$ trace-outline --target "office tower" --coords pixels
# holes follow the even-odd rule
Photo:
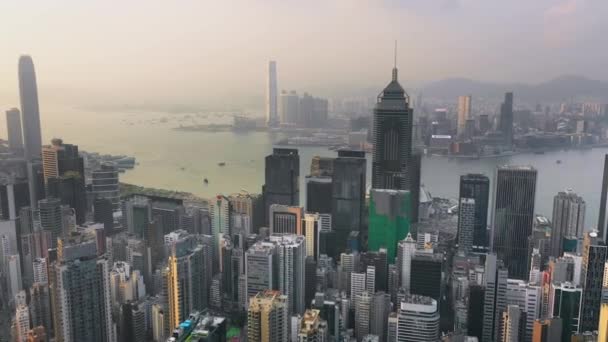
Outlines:
[[[305,240],[304,236],[289,234],[270,235],[269,241],[276,245],[276,251],[278,259],[277,267],[278,289],[284,295],[288,297],[288,311],[290,315],[303,313],[305,308],[304,297],[305,299],[305,265],[306,251]]]
[[[63,230],[62,214],[61,207],[61,203],[58,198],[45,198],[45,199],[38,201],[39,214],[40,218],[40,227],[44,230],[50,232],[52,235],[52,247],[56,246],[57,242],[57,238],[60,237]]]
[[[607,259],[607,247],[598,235],[597,231],[587,232],[584,239],[583,248],[582,283],[583,281],[583,296],[581,304],[581,321],[580,332],[597,330],[598,324],[600,307],[602,296],[602,286],[604,274],[604,265]]]
[[[375,293],[376,289],[375,278],[376,280],[376,271],[374,266],[367,266],[365,271],[366,275],[366,282],[365,289],[370,293]]]
[[[294,149],[274,148],[273,153],[265,157],[265,183],[263,187],[264,205],[264,212],[265,222],[269,223],[269,209],[272,204],[281,204],[290,206],[299,205],[299,170],[300,168],[298,150]]]
[[[531,234],[534,217],[534,203],[535,199],[537,171],[529,166],[502,166],[497,169],[495,189],[495,203],[493,215],[493,250],[497,255],[498,259],[503,260],[511,278],[524,280],[528,278],[527,272],[528,268],[527,261],[528,238]]]
[[[303,207],[293,206],[289,206],[277,204],[272,204],[269,209],[269,226],[271,234],[293,234],[302,235],[302,219],[304,215]]]
[[[508,279],[507,284],[507,305],[516,305],[525,315],[523,327],[521,327],[523,334],[520,338],[530,341],[532,337],[535,319],[539,318],[541,313],[542,291],[541,286],[531,285],[522,280]]]
[[[503,265],[501,260],[498,260],[496,254],[489,254],[486,256],[484,284],[485,286],[484,300],[482,337],[481,342],[487,342],[496,341],[500,336],[502,312],[507,308],[507,286],[508,271]]]
[[[23,141],[21,119],[21,114],[18,108],[13,108],[6,111],[6,122],[8,142],[8,146],[12,153],[19,155],[23,154],[24,143]]]
[[[411,260],[410,293],[430,297],[436,300],[440,300],[442,293],[442,284],[444,281],[442,277],[443,270],[443,253],[434,253],[431,251],[416,251]]]
[[[352,302],[356,305],[357,297],[366,290],[367,285],[367,281],[366,272],[350,272],[350,297]]]
[[[35,70],[31,56],[23,55],[19,59],[19,65],[18,70],[20,95],[22,116],[23,134],[25,153],[26,160],[39,159],[41,155],[41,148],[42,144],[41,135],[39,105]]]
[[[276,274],[276,270],[278,263],[278,258],[275,244],[269,242],[259,241],[249,248],[245,254],[245,273],[247,277],[247,297],[248,299],[267,289],[276,289],[278,284],[278,277]]]
[[[120,204],[119,177],[119,173],[115,165],[110,163],[102,163],[98,169],[92,171],[91,175],[92,181],[92,193],[94,199],[108,199],[112,204],[113,210],[118,210]]]
[[[170,198],[171,197],[154,197],[151,201],[151,216],[156,220],[158,220],[160,225],[163,229],[164,234],[177,230],[180,225],[179,221],[184,212],[183,200]]]
[[[67,206],[68,209],[73,209],[72,215],[75,215],[75,224],[84,224],[86,220],[87,206],[86,191],[83,178],[78,173],[67,173],[60,178],[49,178],[47,185],[47,198],[56,198],[60,199],[62,205]]]
[[[398,271],[400,274],[400,283],[402,288],[407,292],[410,290],[411,270],[411,260],[415,253],[416,249],[416,243],[408,232],[407,238],[399,242],[398,247],[398,260],[397,258]]]
[[[372,189],[370,193],[368,249],[375,252],[381,248],[386,248],[389,262],[393,262],[396,255],[398,241],[403,240],[409,232],[409,213],[411,208],[410,197],[410,192],[405,190]]]
[[[279,121],[278,116],[277,93],[277,78],[276,61],[269,61],[268,66],[267,90],[266,99],[266,123],[268,127],[274,127],[278,125]]]
[[[475,217],[475,200],[471,198],[461,198],[460,200],[458,222],[458,240],[459,250],[463,252],[466,255],[472,252],[473,248],[474,233]]]
[[[439,326],[440,318],[437,301],[429,297],[414,295],[406,295],[400,303],[400,307],[398,311],[397,336],[397,342],[434,341],[439,340]]]
[[[462,136],[465,132],[466,124],[467,120],[471,119],[471,105],[472,95],[466,96],[458,96],[458,113],[457,128],[457,132],[458,136]]]
[[[23,284],[21,268],[21,262],[19,254],[15,254],[13,255],[9,255],[5,259],[7,266],[6,270],[8,274],[8,289],[9,301],[12,302],[15,297],[23,288]]]
[[[280,342],[288,340],[288,316],[289,318],[288,309],[287,297],[278,291],[267,290],[257,294],[249,300],[249,304],[247,318],[247,341],[252,342]]]
[[[129,233],[133,234],[138,237],[144,237],[148,226],[152,218],[152,209],[150,201],[148,198],[141,196],[135,196],[125,200],[122,204],[123,220],[123,227],[125,227]]]
[[[546,342],[559,341],[562,336],[562,319],[558,317],[548,319],[536,320],[535,319],[534,324],[532,342]]]
[[[387,251],[385,248],[381,248],[376,252],[365,252],[360,255],[360,261],[359,266],[361,270],[365,270],[370,274],[369,270],[372,266],[374,277],[372,278],[368,278],[368,282],[375,287],[366,286],[372,295],[376,291],[388,291],[388,264]]]
[[[167,275],[169,324],[170,327],[177,327],[190,312],[206,308],[207,304],[207,292],[205,278],[210,275],[210,270],[206,269],[202,245],[196,243],[194,236],[188,234],[184,231],[176,231],[178,237],[168,244],[169,254],[167,265],[168,271]]]
[[[63,143],[62,139],[52,139],[51,144],[42,147],[42,162],[44,178],[45,182],[48,183],[49,178],[59,178],[64,176],[69,173],[78,173],[84,180],[84,165],[83,158],[79,156],[78,145],[66,144]]]
[[[560,284],[552,284],[550,290],[551,292],[549,297],[551,301],[549,309],[553,318],[558,317],[562,319],[562,328],[561,341],[570,341],[571,336],[580,330],[585,322],[581,320],[582,294],[582,289],[570,283],[562,283]],[[593,330],[597,329],[597,325],[594,329]]]
[[[489,193],[489,178],[481,174],[467,174],[460,177],[459,201],[465,198],[472,198],[475,202],[475,218],[473,234],[473,251],[478,252],[486,252],[489,245],[488,241],[487,224]]]
[[[411,154],[410,173],[410,188],[409,186],[411,200],[410,221],[411,224],[418,223],[419,219],[420,194],[421,182],[422,153],[416,150]]]
[[[371,307],[372,297],[368,291],[364,291],[356,296],[355,301],[355,333],[357,340],[361,340],[365,335],[369,334],[370,330],[370,313]]]
[[[502,314],[502,335],[500,341],[505,342],[518,342],[524,340],[523,336],[525,333],[525,313],[516,305],[508,305],[506,310]]]
[[[319,214],[315,213],[305,213],[302,224],[303,226],[303,233],[306,239],[306,255],[312,257],[316,260],[319,254],[319,245],[318,247],[320,229]]]
[[[389,294],[383,291],[372,294],[372,300],[370,314],[370,333],[379,337],[381,341],[386,341],[386,326],[391,309],[391,299]]]
[[[106,236],[111,236],[114,228],[114,221],[113,212],[114,210],[112,202],[108,199],[104,198],[96,198],[93,203],[94,222],[103,224],[104,230]]]
[[[551,256],[556,257],[563,255],[563,249],[564,237],[574,237],[579,239],[583,237],[585,210],[586,205],[584,200],[580,197],[571,189],[567,189],[559,193],[554,197],[553,206],[553,211],[551,237]]]
[[[499,130],[502,132],[504,140],[506,147],[511,148],[513,144],[513,92],[505,93],[505,97],[504,101],[501,105],[500,110]]]
[[[600,200],[600,209],[598,222],[597,227],[598,232],[600,238],[604,241],[606,241],[606,230],[607,232],[606,217],[607,202],[608,192],[608,154],[605,155],[604,163],[602,183],[601,193]]]
[[[598,341],[607,341],[608,339],[608,303],[602,303],[600,311],[599,321],[598,328]]]
[[[249,219],[249,234],[258,233],[259,228],[264,225],[263,205],[261,205],[262,197],[258,194],[251,194],[245,191],[241,191],[241,192],[233,194],[229,196],[230,206],[232,214],[239,214],[243,215]]]
[[[116,338],[111,318],[109,275],[109,269],[108,260],[104,257],[97,257],[96,242],[93,236],[82,232],[73,234],[68,238],[62,238],[57,241],[57,259],[52,266],[52,270],[49,275],[50,279],[55,339],[59,341],[111,341]]]
[[[154,303],[151,308],[151,324],[152,336],[154,341],[160,341],[165,340],[169,332],[166,326],[165,322],[167,321],[165,318],[166,315],[162,305],[158,303]]]
[[[333,187],[332,182],[332,176],[328,175],[318,176],[308,175],[305,180],[306,188],[306,210],[309,212],[314,212],[327,214],[331,214],[332,208],[332,191]]]
[[[288,124],[295,125],[298,119],[300,106],[300,99],[296,91],[292,90],[288,92],[283,90],[280,95],[280,124]]]
[[[230,225],[230,201],[225,195],[217,195],[215,199],[211,201],[210,206],[211,225],[213,240],[213,275],[221,271],[221,261],[220,250],[222,242],[221,242],[224,236],[230,236],[231,232]]]
[[[325,289],[326,287],[326,282],[318,281],[317,276],[317,263],[313,256],[307,256],[305,260],[305,286],[304,288],[305,296],[304,300],[305,308],[310,308],[311,303],[314,299],[317,288],[317,283],[320,283],[320,288]],[[325,280],[325,274],[319,272],[321,278]]]
[[[410,99],[399,83],[396,65],[392,73],[392,80],[378,97],[377,103],[374,109],[373,131],[374,141],[372,168],[372,187],[376,189],[386,189],[409,190],[410,182],[410,173],[409,166],[412,150],[412,136],[413,110],[409,107]]]
[[[469,290],[467,316],[467,335],[475,337],[480,341],[482,340],[484,316],[484,312],[485,306],[484,304],[485,290],[484,286],[478,285],[470,285]]]
[[[398,315],[397,312],[391,312],[389,315],[387,328],[386,335],[387,339],[385,340],[388,342],[396,342],[397,340]]]
[[[29,197],[28,184],[25,180],[17,179],[11,177],[7,177],[9,178],[6,183],[0,184],[0,205],[1,213],[0,218],[4,220],[14,220],[18,218],[21,208],[29,206],[30,201]],[[22,234],[26,234],[28,230],[22,230]]]
[[[366,177],[366,164],[365,153],[361,151],[340,150],[333,164],[332,189],[332,220],[333,228],[336,233],[336,244],[340,251],[344,250],[344,244],[351,231],[361,232],[364,218],[363,217],[365,209]]]
[[[297,342],[308,342],[329,341],[329,331],[327,321],[321,318],[321,311],[313,309],[311,310],[306,310],[301,320],[299,328],[298,337]]]

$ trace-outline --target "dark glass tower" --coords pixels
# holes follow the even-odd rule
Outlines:
[[[362,228],[365,205],[366,175],[366,164],[365,153],[361,151],[352,151],[344,150],[339,152],[338,157],[334,161],[334,168],[332,180],[332,224],[336,234],[336,244],[338,247],[338,251],[343,251],[345,247],[346,241],[351,231],[361,232]]]
[[[503,260],[511,278],[527,280],[527,260],[528,238],[532,232],[534,217],[534,208],[537,172],[534,168],[527,166],[504,166],[497,168],[495,188],[495,205],[493,215],[493,250],[497,255],[499,260]]]
[[[487,176],[480,174],[468,174],[460,176],[459,204],[463,198],[470,198],[475,200],[475,208],[473,234],[473,251],[482,253],[487,251],[488,247],[487,228],[488,203],[489,199],[489,179]]]
[[[30,56],[25,55],[20,57],[19,61],[18,72],[21,106],[22,116],[23,135],[26,160],[39,159],[41,154],[41,148],[42,144],[41,137],[40,119],[37,86],[36,77],[33,61]]]
[[[396,66],[393,70],[392,79],[379,96],[374,112],[373,128],[374,140],[374,145],[372,167],[372,187],[378,189],[386,189],[409,190],[411,185],[409,165],[412,151],[412,133],[413,111],[409,105],[410,99],[397,80],[398,73]]]
[[[268,224],[269,209],[271,204],[280,204],[294,206],[299,204],[299,174],[300,168],[298,150],[294,149],[274,148],[273,153],[265,157],[265,183],[263,187],[265,224]]]
[[[505,145],[512,148],[513,140],[513,92],[506,92],[504,102],[501,104],[499,128],[503,135],[504,139]]]
[[[603,174],[600,203],[600,209],[598,223],[597,228],[599,236],[606,242],[606,210],[608,190],[608,154],[605,155]]]
[[[579,332],[592,331],[597,329],[599,321],[600,308],[602,300],[602,293],[604,273],[604,265],[607,259],[607,247],[598,235],[597,231],[587,232],[584,238],[583,249],[582,279],[583,285],[583,293]]]

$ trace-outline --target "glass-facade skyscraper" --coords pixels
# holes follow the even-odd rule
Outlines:
[[[20,56],[18,70],[20,96],[21,104],[23,135],[26,160],[39,159],[41,156],[41,148],[42,144],[39,107],[37,87],[35,68],[31,57],[27,55]]]
[[[475,203],[475,208],[473,234],[473,241],[472,250],[475,252],[486,252],[488,247],[487,225],[488,207],[490,182],[487,176],[480,174],[468,174],[460,176],[459,204],[464,198],[474,199]]]

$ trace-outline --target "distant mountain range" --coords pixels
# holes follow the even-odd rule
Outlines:
[[[502,84],[498,83],[484,82],[463,78],[454,78],[442,80],[430,83],[421,89],[423,96],[426,97],[446,99],[451,98],[455,98],[460,95],[464,95],[471,94],[475,97],[494,98],[503,96],[505,92],[513,91],[517,99],[530,102],[551,102],[573,100],[591,100],[608,102],[608,82],[589,79],[581,76],[571,75],[564,75],[549,81],[537,84],[513,83],[508,83]]]

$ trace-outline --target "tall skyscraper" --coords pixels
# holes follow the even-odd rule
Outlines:
[[[429,297],[414,295],[407,295],[402,299],[398,312],[397,335],[397,342],[403,342],[426,341],[435,341],[439,340],[439,326],[440,318],[437,301]]]
[[[562,334],[562,319],[558,317],[549,319],[539,320],[538,319],[534,321],[534,328],[533,333],[532,342],[545,342],[560,341]]]
[[[335,159],[333,164],[332,191],[332,222],[333,228],[336,233],[336,239],[335,241],[339,251],[343,251],[349,235],[352,231],[361,232],[364,219],[366,184],[366,164],[365,153],[362,151],[355,151],[343,150],[338,152],[338,158]]]
[[[60,237],[63,231],[63,225],[61,204],[58,198],[48,198],[38,201],[40,225],[42,230],[51,232],[52,236],[52,247],[56,246],[57,238]]]
[[[506,309],[502,314],[502,335],[499,341],[506,342],[518,342],[524,340],[525,328],[525,313],[521,310],[519,306],[515,305],[508,305]]]
[[[469,174],[460,176],[460,182],[459,199],[466,198],[474,199],[475,203],[475,218],[473,234],[473,251],[478,252],[486,252],[489,246],[487,225],[488,217],[488,209],[490,182],[487,176],[480,174]]]
[[[598,231],[594,231],[586,233],[583,244],[583,257],[582,274],[583,294],[581,306],[580,328],[579,332],[591,331],[596,330],[598,326],[601,301],[602,301],[602,294],[604,271],[604,266],[607,259],[608,248],[598,235]]]
[[[398,241],[405,239],[409,231],[410,226],[409,215],[411,207],[410,199],[410,192],[405,190],[372,189],[370,193],[369,220],[368,222],[369,226],[368,249],[371,251],[377,251],[381,248],[386,248],[389,262],[392,263],[395,259]]]
[[[249,248],[245,254],[245,273],[247,278],[246,285],[248,299],[267,289],[276,289],[278,284],[277,268],[278,262],[278,258],[275,244],[263,241],[259,241]]]
[[[194,237],[188,234],[184,231],[176,231],[176,239],[172,239],[167,245],[170,254],[168,258],[167,265],[168,270],[166,279],[168,292],[169,326],[174,329],[188,316],[190,312],[204,310],[207,305],[208,290],[205,285],[205,277],[210,275],[210,270],[206,270],[202,245],[197,245]]]
[[[18,69],[19,83],[22,117],[23,135],[25,151],[25,156],[27,160],[40,159],[42,142],[41,135],[40,117],[36,76],[33,62],[31,57],[27,55],[22,55],[19,59],[19,65]]]
[[[304,216],[304,212],[302,207],[294,206],[289,206],[278,204],[271,204],[269,211],[269,223],[270,233],[273,234],[278,233],[302,235],[302,220]]]
[[[561,341],[570,341],[571,337],[574,333],[577,333],[582,326],[583,321],[581,321],[582,289],[570,283],[563,283],[559,284],[552,284],[550,288],[551,292],[549,296],[551,300],[550,305],[550,310],[552,317],[559,317],[562,321],[562,326]],[[593,330],[597,329],[597,325],[594,329]]]
[[[50,145],[46,145],[42,147],[42,161],[44,178],[47,183],[49,178],[56,178],[64,176],[67,172],[74,172],[79,174],[84,178],[84,163],[83,158],[79,156],[78,145],[64,144],[61,139],[53,139]]]
[[[304,301],[305,295],[305,267],[306,249],[305,237],[300,235],[286,234],[270,235],[269,241],[276,245],[278,260],[277,266],[278,274],[278,290],[288,298],[288,310],[290,314],[302,314],[305,309],[305,305]]]
[[[398,271],[400,275],[400,282],[401,286],[406,292],[410,292],[411,266],[411,260],[415,253],[416,249],[416,240],[415,242],[410,234],[408,234],[406,238],[398,243],[398,254],[397,261]]]
[[[466,124],[467,120],[471,119],[471,107],[472,95],[466,96],[458,96],[458,113],[457,130],[457,134],[460,136],[465,133]]]
[[[501,336],[500,332],[501,328],[502,312],[507,308],[507,288],[508,270],[502,266],[502,261],[497,259],[495,253],[486,255],[484,285],[485,285],[482,336],[481,342],[490,342],[495,341]]]
[[[257,294],[249,300],[249,304],[247,318],[247,341],[252,342],[277,342],[288,341],[289,332],[288,325],[289,316],[288,309],[287,297],[278,291],[266,290]]]
[[[49,275],[51,279],[53,316],[55,337],[57,341],[96,341],[100,342],[111,341],[116,339],[111,317],[109,274],[108,260],[104,257],[97,257],[96,242],[94,236],[84,233],[76,233],[67,238],[58,239],[57,260],[53,265]]]
[[[386,340],[386,327],[389,315],[391,311],[391,299],[389,294],[385,292],[381,291],[372,295],[372,300],[370,312],[370,333],[379,337],[381,342]]]
[[[600,208],[598,221],[597,228],[599,236],[604,241],[606,241],[607,224],[606,223],[607,202],[608,194],[608,154],[605,155],[604,163],[602,183],[601,193],[600,200]]]
[[[6,122],[8,142],[9,149],[14,153],[18,155],[24,154],[23,153],[24,144],[23,140],[21,118],[21,114],[18,108],[13,108],[6,111]]]
[[[460,200],[458,222],[458,238],[459,250],[465,253],[465,255],[472,252],[473,248],[475,215],[475,200],[470,198],[461,198]]]
[[[298,120],[300,105],[300,98],[296,91],[292,90],[290,92],[282,91],[280,98],[280,110],[279,112],[280,120],[279,120],[281,124],[286,124],[295,125]]]
[[[213,241],[213,275],[221,271],[220,250],[221,242],[225,234],[226,235],[230,236],[231,232],[230,227],[230,201],[225,195],[217,195],[215,199],[211,203],[210,207],[211,222]]]
[[[110,163],[102,163],[98,169],[92,171],[91,175],[92,187],[92,194],[95,199],[108,199],[112,204],[113,210],[118,210],[119,208],[120,197],[119,184],[119,172],[115,165]]]
[[[564,237],[572,237],[579,239],[583,237],[585,212],[586,205],[584,200],[571,189],[567,189],[566,191],[558,193],[554,198],[551,237],[551,256],[555,257],[559,257],[563,255],[563,245]]]
[[[499,129],[502,133],[504,138],[504,142],[507,147],[511,148],[513,144],[513,94],[514,93],[510,92],[505,93],[505,97],[504,101],[501,105],[500,110],[500,114]]]
[[[599,319],[598,330],[598,341],[608,341],[608,303],[603,303],[601,306]]]
[[[537,171],[529,166],[502,166],[497,169],[495,189],[495,204],[493,214],[493,250],[499,259],[503,261],[508,269],[510,278],[526,280],[528,268],[527,261],[528,238],[531,234],[534,218],[534,203],[535,199]]]
[[[278,116],[277,91],[277,76],[276,61],[269,61],[268,66],[268,70],[266,102],[266,122],[269,127],[274,127],[278,125],[279,121]]]
[[[410,172],[408,164],[410,160],[412,151],[412,138],[413,110],[410,106],[410,99],[398,81],[398,72],[395,65],[392,74],[392,79],[379,96],[374,111],[373,129],[374,141],[374,146],[372,164],[372,187],[378,189],[388,189],[409,190],[410,184]]]
[[[269,224],[269,209],[272,204],[280,204],[292,206],[299,205],[299,175],[300,167],[298,149],[273,148],[273,153],[265,157],[265,183],[263,187],[265,224]]]

